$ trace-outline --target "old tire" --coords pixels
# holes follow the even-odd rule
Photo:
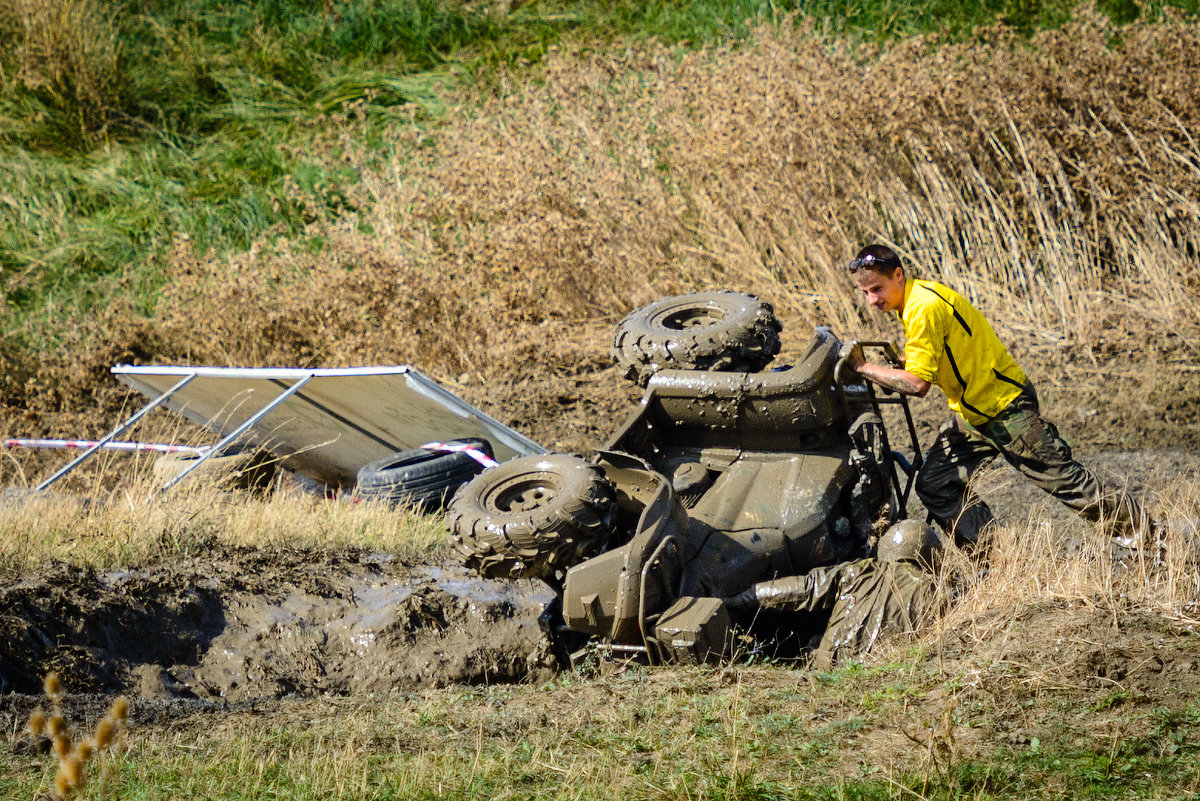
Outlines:
[[[762,369],[779,352],[781,324],[775,315],[771,305],[751,295],[725,291],[709,291],[665,298],[628,314],[616,327],[612,354],[627,377],[644,386],[653,374],[664,369],[736,371],[744,372]]]
[[[515,459],[483,473],[460,489],[449,505],[447,522],[453,546],[462,554],[467,565],[487,578],[548,578],[599,552],[607,544],[617,512],[613,487],[597,467],[574,455],[550,454]]]
[[[254,450],[241,452],[225,452],[210,457],[189,473],[184,481],[201,480],[208,481],[224,489],[246,489],[262,491],[270,487],[275,476],[278,460],[266,451]],[[179,476],[201,458],[201,454],[187,453],[169,453],[157,458],[152,465],[152,475],[156,482],[163,484]]]
[[[365,500],[383,501],[392,505],[411,504],[425,513],[443,509],[447,499],[461,486],[484,470],[484,465],[466,452],[450,452],[416,448],[397,452],[363,466],[358,470],[356,495]],[[490,443],[482,438],[464,438],[449,441],[445,444],[468,445],[492,458],[493,452]]]

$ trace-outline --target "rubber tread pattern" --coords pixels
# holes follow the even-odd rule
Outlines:
[[[760,370],[779,352],[782,326],[770,304],[751,295],[722,289],[665,298],[634,311],[617,324],[611,353],[627,378],[644,387],[654,373],[666,369],[707,370],[749,372]],[[686,315],[692,311],[702,315],[715,310],[722,315],[705,324],[680,329],[668,327],[660,322],[669,315]]]
[[[575,455],[550,454],[519,458],[490,469],[459,489],[449,505],[446,521],[453,547],[462,555],[467,566],[487,578],[542,578],[554,575],[600,552],[609,543],[616,516],[615,490],[598,468]],[[556,494],[541,505],[524,511],[506,511],[496,507],[494,500],[499,491],[523,481],[555,483]]]
[[[360,467],[357,474],[357,484],[360,489],[391,489],[398,484],[402,486],[413,480],[440,475],[452,466],[468,463],[480,464],[467,453],[438,451],[422,448],[414,448],[396,452]],[[481,438],[462,438],[449,441],[445,444],[472,446],[490,457],[494,456],[490,442]]]
[[[356,495],[362,499],[388,502],[392,505],[411,504],[423,512],[433,512],[444,508],[447,499],[460,487],[482,471],[484,466],[465,452],[447,452],[417,448],[397,452],[363,466],[358,470]],[[464,438],[446,442],[471,446],[490,456],[494,455],[489,441],[479,438]]]

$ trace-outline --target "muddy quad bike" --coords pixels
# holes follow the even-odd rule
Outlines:
[[[656,663],[713,661],[730,654],[731,618],[721,600],[763,580],[800,574],[819,566],[868,555],[878,534],[903,516],[920,455],[907,397],[881,397],[846,366],[851,347],[878,348],[894,364],[899,357],[892,342],[841,343],[827,328],[818,328],[795,366],[762,370],[778,349],[778,325],[769,305],[747,295],[705,293],[666,299],[633,314],[619,325],[614,352],[631,377],[647,385],[639,408],[591,459],[561,453],[521,458],[487,469],[459,490],[447,511],[451,538],[469,565],[488,578],[541,578],[557,592],[541,619],[560,660],[568,666],[586,652],[583,645]],[[891,449],[880,406],[888,403],[902,406],[914,455],[912,463]],[[629,343],[630,317],[641,343]]]

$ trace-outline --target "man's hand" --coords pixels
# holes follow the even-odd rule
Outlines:
[[[885,367],[866,360],[862,344],[855,339],[843,344],[839,352],[839,364],[851,369],[863,378],[871,381],[882,387],[908,395],[924,397],[932,384],[908,372],[901,367]]]
[[[866,361],[864,351],[862,346],[857,340],[853,340],[843,345],[839,354],[840,358],[846,361],[847,366],[857,372]]]

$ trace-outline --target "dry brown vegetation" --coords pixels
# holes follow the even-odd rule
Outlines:
[[[472,794],[577,798],[641,798],[838,797],[837,789],[886,784],[865,798],[1076,798],[1097,787],[1117,797],[1174,798],[1194,793],[1200,672],[1195,661],[1197,502],[1193,476],[1161,480],[1156,502],[1169,532],[1163,565],[1139,557],[1115,566],[1104,538],[1072,517],[1066,523],[1035,502],[995,532],[986,575],[954,553],[944,570],[966,581],[953,609],[923,633],[887,642],[859,665],[829,674],[768,664],[622,670],[605,664],[525,685],[314,694],[306,698],[215,707],[207,714],[145,698],[135,705],[136,735],[107,779],[98,772],[95,793],[120,798],[149,789],[159,797],[237,798],[249,793],[283,797],[382,798]],[[30,569],[54,557],[80,564],[140,563],[139,572],[154,577],[158,562],[193,552],[201,564],[227,558],[230,544],[255,544],[255,569],[271,568],[274,550],[315,543],[404,549],[400,530],[415,520],[350,505],[308,502],[285,493],[270,502],[200,491],[159,506],[104,500],[84,512],[59,509],[57,535],[18,549],[19,536],[0,537],[7,567]],[[52,786],[54,763],[40,773],[3,752],[0,765],[13,764],[26,785]],[[296,565],[297,572],[326,580],[336,571],[337,551]],[[32,525],[27,507],[0,507],[0,525],[17,532]],[[51,566],[31,573],[61,601],[70,594]],[[286,590],[297,577],[280,573],[278,585]],[[997,490],[993,473],[984,491]]]
[[[63,430],[61,411],[92,411],[107,365],[120,360],[187,360],[198,363],[315,365],[412,362],[550,445],[590,446],[628,394],[608,368],[609,326],[629,309],[664,294],[720,285],[757,293],[775,302],[786,325],[785,342],[799,349],[811,324],[829,323],[844,334],[888,325],[857,308],[839,267],[860,242],[878,239],[894,243],[923,273],[960,288],[982,307],[1055,404],[1085,407],[1093,442],[1194,441],[1200,432],[1188,413],[1199,395],[1190,368],[1200,330],[1194,257],[1200,248],[1200,102],[1200,31],[1181,19],[1114,29],[1105,17],[1085,11],[1064,30],[1041,33],[1028,45],[1001,27],[966,45],[916,39],[882,51],[829,43],[807,30],[763,28],[748,47],[687,52],[650,44],[615,56],[561,51],[531,80],[505,85],[490,98],[463,98],[447,124],[430,135],[397,130],[386,167],[345,188],[360,214],[335,221],[315,219],[309,231],[329,244],[315,256],[300,242],[267,242],[232,260],[194,258],[181,242],[152,327],[127,310],[82,326],[58,358],[16,366],[5,387],[6,403],[33,410],[7,429]],[[358,151],[334,120],[328,143],[354,165],[377,163],[379,153]],[[1103,401],[1116,388],[1140,392],[1138,407],[1111,411]]]
[[[121,88],[119,57],[120,49],[110,11],[96,0],[11,0],[0,7],[0,30],[20,32],[16,79],[30,91],[44,93],[50,98],[52,106],[67,111],[76,136],[102,128]]]
[[[87,765],[95,756],[111,749],[123,735],[129,711],[129,701],[121,695],[114,700],[103,718],[99,720],[91,736],[84,736],[83,732],[72,732],[64,716],[62,707],[63,693],[62,683],[56,673],[46,673],[43,682],[44,693],[51,705],[50,717],[39,707],[31,713],[26,728],[32,739],[28,744],[35,752],[52,751],[57,760],[58,772],[55,778],[53,793],[42,797],[57,801],[64,801],[79,791],[87,781]]]
[[[89,491],[80,493],[28,493],[16,491],[0,497],[0,575],[9,579],[29,573],[46,564],[67,563],[96,569],[177,559],[212,549],[242,547],[320,549],[370,548],[406,557],[431,557],[446,537],[439,517],[379,504],[328,501],[285,484],[267,497],[244,491],[223,492],[204,480],[189,480],[166,496],[156,493],[161,483],[151,476],[151,457],[135,464],[120,455],[110,460],[103,457],[88,471]]]
[[[463,97],[449,124],[432,133],[398,128],[383,159],[352,144],[353,118],[331,120],[327,147],[366,171],[347,191],[359,215],[330,221],[314,210],[310,235],[329,244],[315,256],[304,240],[267,242],[231,260],[195,257],[181,240],[153,322],[125,307],[77,324],[54,352],[35,358],[0,340],[2,433],[92,434],[108,426],[128,400],[105,373],[117,361],[314,365],[410,362],[550,446],[595,445],[633,393],[609,366],[608,331],[627,310],[663,294],[724,285],[772,299],[785,322],[785,347],[795,353],[811,324],[830,323],[841,333],[896,329],[857,308],[841,266],[864,239],[891,241],[927,275],[953,284],[979,304],[1039,384],[1044,404],[1076,441],[1149,447],[1200,442],[1196,257],[1200,247],[1200,27],[1176,19],[1119,29],[1085,11],[1071,27],[1023,42],[1001,28],[968,45],[917,40],[879,51],[832,44],[805,30],[763,29],[746,49],[685,52],[652,44],[617,55],[559,51],[533,81],[513,77],[490,98]],[[869,667],[830,677],[766,666],[564,677],[548,686],[441,691],[382,699],[326,698],[280,708],[265,737],[262,711],[162,727],[128,767],[167,794],[224,797],[294,785],[332,798],[510,791],[517,783],[570,797],[725,797],[862,779],[870,769],[912,798],[892,777],[915,768],[946,775],[983,754],[1016,766],[997,781],[1028,781],[1023,797],[1079,797],[1088,785],[1069,781],[1075,763],[1017,764],[1057,737],[1056,754],[1107,752],[1103,780],[1142,782],[1126,746],[1192,754],[1200,678],[1195,662],[1197,518],[1196,470],[1176,463],[1143,478],[1151,508],[1169,531],[1165,564],[1114,565],[1103,536],[1032,501],[1002,517],[986,571],[951,560],[967,584],[955,608],[930,631],[873,654]],[[78,480],[90,487],[91,506],[0,505],[0,565],[10,576],[56,560],[89,565],[149,564],[222,546],[372,548],[429,556],[441,537],[438,521],[281,493],[265,503],[245,496],[182,492],[168,504],[146,504],[142,485],[112,495],[102,467]],[[18,457],[2,462],[4,483],[32,483],[44,462]],[[1196,793],[1194,773],[1144,797]],[[1004,789],[983,781],[946,797],[987,797]]]

